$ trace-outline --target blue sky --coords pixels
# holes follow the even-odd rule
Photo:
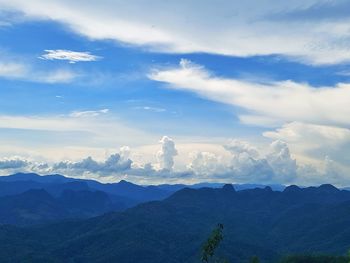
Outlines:
[[[90,1],[79,7],[79,1],[12,1],[0,0],[0,169],[2,174],[25,170],[41,173],[59,172],[72,176],[89,177],[104,181],[129,180],[140,183],[215,181],[242,182],[317,184],[327,182],[347,186],[350,160],[347,156],[350,151],[349,110],[350,89],[348,17],[333,14],[346,3],[342,1],[293,1],[272,6],[267,3],[223,1],[214,6],[212,2],[206,0],[198,10],[195,1],[161,3],[157,1],[147,7],[143,1]],[[108,157],[115,153],[119,156],[112,167],[106,168]]]

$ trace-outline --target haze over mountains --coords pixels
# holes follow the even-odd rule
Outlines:
[[[252,255],[257,255],[265,262],[271,262],[286,254],[293,253],[316,253],[343,254],[350,248],[350,191],[340,190],[331,185],[304,188],[290,186],[281,191],[273,191],[271,187],[248,189],[238,191],[231,185],[214,188],[206,187],[202,188],[165,185],[157,186],[138,186],[124,181],[114,184],[102,184],[94,181],[68,178],[59,175],[47,176],[40,176],[33,174],[17,174],[6,177],[0,177],[0,186],[8,192],[0,198],[1,223],[0,232],[0,262],[68,262],[114,262],[130,263],[191,262],[199,262],[199,254],[203,243],[213,227],[218,223],[224,224],[224,240],[217,253],[234,262],[247,262]],[[15,188],[15,183],[22,187]],[[171,189],[179,190],[173,193]],[[6,188],[6,184],[13,186]]]

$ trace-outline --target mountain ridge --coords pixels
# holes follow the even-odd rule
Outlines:
[[[2,244],[15,244],[23,246],[23,253],[16,255],[19,261],[30,253],[42,258],[53,258],[58,262],[64,262],[65,257],[82,262],[110,262],[114,260],[124,263],[138,262],[143,263],[157,263],[166,262],[183,263],[198,262],[201,246],[212,228],[219,222],[225,225],[224,240],[218,252],[234,262],[247,262],[250,256],[257,255],[265,262],[272,262],[282,255],[293,253],[327,253],[341,255],[348,250],[350,242],[350,192],[327,186],[304,188],[287,187],[283,192],[274,191],[270,188],[236,191],[232,185],[226,185],[222,188],[204,188],[198,189],[184,188],[164,200],[147,202],[121,212],[112,212],[105,215],[76,222],[62,222],[56,224],[24,229],[0,227],[0,256],[11,252]],[[39,240],[44,247],[37,246]],[[5,230],[7,235],[1,235]]]

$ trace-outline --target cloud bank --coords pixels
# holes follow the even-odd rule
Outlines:
[[[136,163],[130,157],[130,148],[126,146],[120,148],[118,153],[110,154],[103,162],[90,157],[85,158],[79,161],[63,161],[51,163],[36,162],[17,157],[0,159],[0,169],[3,174],[19,171],[37,172],[42,174],[57,173],[86,178],[95,178],[101,180],[113,181],[124,179],[146,184],[175,182],[176,183],[190,183],[207,181],[237,183],[293,184],[310,185],[325,183],[331,183],[341,186],[348,185],[350,181],[341,165],[330,158],[326,156],[320,167],[307,164],[298,163],[291,155],[288,145],[280,140],[273,141],[270,145],[269,149],[265,154],[256,147],[245,141],[235,139],[222,146],[228,153],[228,158],[209,152],[189,152],[187,158],[188,162],[184,169],[174,169],[174,158],[177,154],[175,143],[171,138],[164,136],[161,140],[160,150],[154,154],[158,159],[158,163]]]
[[[128,159],[123,161],[120,154],[116,153],[109,156],[104,162],[100,162],[96,161],[91,157],[87,157],[87,158],[77,162],[64,161],[53,165],[52,171],[58,172],[62,172],[66,173],[70,171],[74,174],[81,174],[88,173],[97,174],[101,176],[104,176],[112,174],[119,174],[124,172],[130,169],[132,161]]]

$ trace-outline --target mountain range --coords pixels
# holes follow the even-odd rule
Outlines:
[[[19,173],[8,176],[0,176],[0,223],[5,224],[28,225],[39,224],[57,221],[64,219],[71,219],[86,218],[101,215],[107,212],[114,211],[122,211],[141,203],[158,200],[162,200],[169,196],[173,193],[186,187],[198,189],[204,186],[216,188],[224,185],[220,183],[204,183],[187,186],[182,184],[172,185],[157,185],[143,186],[134,184],[123,180],[116,183],[108,183],[104,184],[97,181],[84,179],[70,178],[58,174],[42,176],[31,173]],[[261,185],[236,185],[237,189],[248,188],[265,187]]]
[[[112,212],[87,219],[64,220],[57,223],[23,227],[4,225],[0,226],[0,262],[82,262],[159,263],[163,262],[176,263],[199,262],[201,247],[213,228],[219,223],[224,224],[224,238],[218,250],[217,254],[233,262],[247,262],[252,255],[258,255],[263,262],[273,262],[283,255],[294,253],[324,253],[342,255],[350,248],[350,191],[340,190],[331,185],[303,188],[296,186],[290,186],[281,191],[273,191],[271,187],[249,189],[238,191],[231,185],[225,185],[221,188],[208,188],[192,189],[187,187],[181,189],[162,200],[146,202],[119,212]]]

